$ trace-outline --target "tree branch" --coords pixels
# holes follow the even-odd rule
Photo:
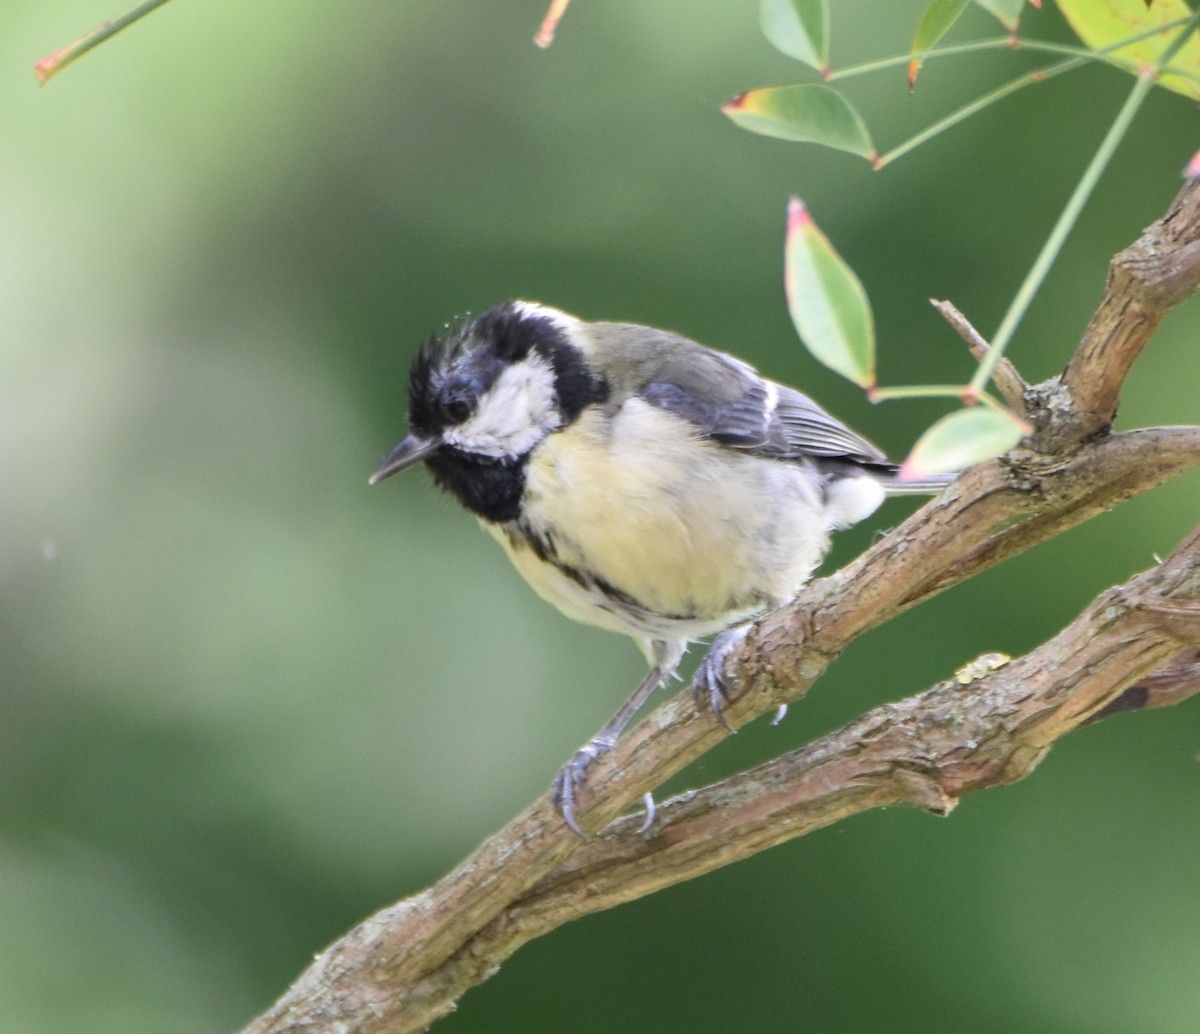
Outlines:
[[[965,792],[1011,783],[1031,773],[1056,739],[1104,712],[1121,687],[1145,676],[1142,684],[1173,685],[1159,704],[1177,703],[1200,690],[1194,645],[1160,668],[1159,661],[1176,653],[1181,640],[1200,642],[1200,526],[1166,563],[1098,596],[1072,624],[1037,650],[965,686],[953,678],[903,701],[878,707],[841,729],[756,768],[709,787],[670,800],[659,807],[652,836],[631,836],[638,817],[624,818],[578,850],[566,864],[539,882],[503,919],[531,937],[563,922],[701,874],[869,808],[906,803],[945,816]]]
[[[1088,719],[1088,723],[1131,710],[1149,709],[1171,706],[1200,692],[1200,648],[1190,647],[1182,651],[1174,658],[1128,688]]]
[[[1068,434],[1076,439],[1107,430],[1115,419],[1120,391],[1132,365],[1166,313],[1188,297],[1200,282],[1200,241],[1196,232],[1200,214],[1200,194],[1191,182],[1183,188],[1164,217],[1147,229],[1140,238],[1112,259],[1103,296],[1061,380],[1072,400],[1069,423],[1076,425]]]
[[[1199,639],[1197,615],[1200,537],[1195,531],[1166,563],[1099,597],[1074,623],[1040,649],[973,684],[945,683],[906,701],[873,710],[840,731],[722,784],[665,803],[650,837],[636,836],[634,821],[619,822],[585,843],[567,831],[546,797],[536,802],[435,885],[370,917],[320,955],[274,1007],[245,1028],[247,1033],[315,1031],[407,1032],[424,1029],[525,941],[571,918],[644,894],[870,807],[904,801],[945,815],[962,792],[1011,781],[1029,772],[1057,738],[1104,710],[1124,688]],[[966,472],[952,487],[841,571],[809,585],[792,604],[764,618],[726,665],[731,684],[741,687],[724,713],[735,728],[783,702],[798,700],[850,640],[916,603],[1181,472],[1200,466],[1200,428],[1186,426],[1107,434],[1123,379],[1162,315],[1200,283],[1200,185],[1190,183],[1162,221],[1116,259],[1097,312],[1062,378],[1028,389],[1024,404],[1036,430],[1021,450]],[[682,693],[655,710],[592,769],[577,814],[586,829],[602,829],[644,794],[721,740],[725,732]],[[1187,679],[1165,675],[1181,698]]]

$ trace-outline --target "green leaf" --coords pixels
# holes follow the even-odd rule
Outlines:
[[[872,160],[876,155],[869,133],[860,116],[838,92],[821,84],[801,84],[751,90],[730,98],[721,109],[734,123],[753,132],[786,140],[816,143],[857,154]]]
[[[1011,413],[985,406],[976,406],[954,412],[940,419],[923,434],[901,466],[898,476],[900,481],[919,479],[928,475],[957,472],[971,465],[1002,454],[1015,446],[1030,430],[1030,426]]]
[[[930,0],[917,25],[910,52],[916,55],[910,63],[908,76],[910,87],[914,84],[922,62],[923,55],[936,45],[962,14],[970,0]]]
[[[789,311],[797,331],[807,349],[818,361],[868,390],[875,382],[873,321],[867,296],[859,280],[818,227],[799,198],[789,199],[785,257],[785,286]]]
[[[1148,8],[1144,0],[1056,0],[1064,17],[1083,43],[1092,50],[1099,50],[1128,37],[1189,16],[1193,13],[1184,0],[1156,0]],[[1112,56],[1134,62],[1134,67],[1153,65],[1180,27],[1112,51]],[[1193,36],[1171,60],[1171,65],[1185,70],[1193,76],[1200,76],[1200,39]],[[1166,75],[1159,81],[1162,86],[1195,99],[1200,99],[1200,79],[1178,75]]]
[[[1016,33],[1018,28],[1020,15],[1024,4],[1024,0],[975,0],[976,4],[997,18],[1009,32]],[[1082,0],[1086,3],[1095,2],[1095,0]]]
[[[828,70],[829,22],[828,0],[762,0],[760,8],[760,23],[765,36],[780,51],[822,72]]]

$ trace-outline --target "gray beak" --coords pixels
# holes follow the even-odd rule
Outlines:
[[[441,443],[438,438],[424,439],[410,434],[399,443],[384,459],[369,478],[369,484],[373,485],[419,462],[439,447]]]

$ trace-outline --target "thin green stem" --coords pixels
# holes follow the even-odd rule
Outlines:
[[[1109,56],[1115,51],[1142,40],[1184,25],[1190,20],[1187,16],[1154,27],[1097,50],[1072,45],[1036,40],[1019,39],[1015,44],[1011,36],[990,37],[986,39],[936,47],[924,52],[915,52],[871,61],[829,72],[825,77],[826,82],[850,78],[898,66],[905,66],[914,60],[925,61],[936,58],[955,56],[999,49],[1005,49],[1072,56],[1087,60],[1098,60],[1123,68],[1137,68],[1138,62]],[[1200,78],[1184,69],[1165,68],[1163,72],[1194,78]]]
[[[1141,74],[1088,165],[990,342],[991,347],[979,366],[969,386],[973,390],[982,391],[1056,259],[1087,201],[1162,69],[1179,50],[1200,24],[1200,13],[1189,18],[1189,23],[1164,50],[1155,65]]]
[[[145,0],[141,4],[117,18],[105,23],[91,33],[48,56],[35,63],[35,73],[39,81],[43,84],[64,68],[119,32],[166,2],[168,0]]]
[[[1100,59],[1112,64],[1131,67],[1137,64],[1105,57],[1114,51],[1172,28],[1184,26],[1193,21],[1193,16],[1175,20],[1126,38],[1094,51],[1053,44],[1029,44],[1029,48],[1039,47],[1051,52],[1061,52],[1073,55],[1065,60],[1042,69],[1031,70],[971,102],[911,137],[874,160],[873,168],[878,170],[942,132],[963,121],[989,105],[1027,86],[1040,83],[1081,66],[1089,60]],[[926,56],[968,52],[996,46],[997,40],[985,40],[970,44],[931,50]],[[1162,54],[1156,67],[1159,75],[1164,74],[1168,61],[1178,51],[1178,47],[1169,47]],[[908,57],[874,63],[879,67],[906,62]],[[869,64],[851,70],[852,74],[858,74],[858,70],[869,70]],[[1193,77],[1181,70],[1170,73]]]
[[[937,47],[923,53],[913,53],[874,60],[837,70],[831,70],[824,78],[828,82],[851,78],[898,66],[904,66],[918,58],[923,60],[934,57],[954,56],[990,50],[1012,48],[1011,37],[996,37],[942,47]]]
[[[877,158],[872,167],[877,170],[919,146],[924,142],[968,118],[984,108],[1025,87],[1045,80],[1082,65],[1086,59],[1076,56],[1045,69],[1032,70],[979,97],[929,126]]]
[[[1023,424],[1027,423],[1008,406],[998,399],[986,392],[981,392],[975,397],[975,401],[1018,421]]]
[[[876,387],[869,390],[868,396],[871,403],[904,398],[925,397],[929,398],[942,397],[962,398],[964,391],[968,391],[969,385],[908,385],[889,387]]]
[[[1123,40],[1118,43],[1093,51],[1077,46],[1040,41],[1021,41],[1019,49],[1028,51],[1073,56],[1081,56],[1087,59],[1095,59],[1119,69],[1135,72],[1141,68],[1142,62],[1115,56],[1114,52],[1140,40],[1184,25],[1190,19],[1180,18]],[[1200,75],[1183,67],[1164,66],[1160,71],[1160,76],[1171,75],[1200,82]]]

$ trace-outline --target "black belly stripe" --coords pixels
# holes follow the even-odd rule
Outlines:
[[[563,561],[558,555],[552,533],[535,531],[524,521],[516,521],[505,526],[505,534],[514,548],[528,547],[540,561],[552,566],[562,574],[585,590],[597,592],[613,606],[605,609],[634,614],[645,619],[651,618],[684,621],[697,620],[695,612],[681,613],[661,613],[651,610],[633,596],[598,575],[585,573],[578,568]]]

